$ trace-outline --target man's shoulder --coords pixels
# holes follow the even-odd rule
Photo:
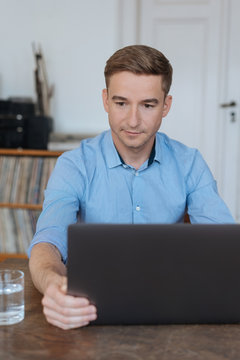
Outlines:
[[[91,154],[95,154],[101,151],[102,145],[105,142],[108,135],[108,131],[105,131],[100,134],[96,136],[90,137],[82,140],[77,148],[64,152],[61,156],[61,157],[71,159],[73,160],[88,156]]]
[[[169,167],[171,164],[177,167],[183,174],[187,175],[191,174],[195,176],[202,173],[202,171],[210,171],[206,162],[198,149],[190,147],[174,139],[172,139],[165,134],[161,133],[157,136],[159,136],[159,144],[161,144],[160,152],[162,150],[162,158],[165,165]]]
[[[175,139],[170,138],[169,136],[164,133],[160,132],[157,133],[158,141],[158,142],[161,148],[161,152],[168,153],[178,158],[184,157],[185,158],[191,158],[199,154],[199,151],[195,148],[190,147]]]
[[[82,140],[81,144],[84,146],[95,147],[101,146],[102,143],[105,142],[109,135],[110,130],[106,130],[95,136],[87,138]]]

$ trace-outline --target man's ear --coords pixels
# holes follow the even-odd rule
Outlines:
[[[167,95],[165,98],[164,102],[163,113],[162,117],[168,116],[167,115],[171,107],[172,103],[172,97],[171,95]]]
[[[102,92],[102,96],[103,104],[104,108],[107,113],[109,112],[108,97],[108,93],[107,89],[103,89]]]

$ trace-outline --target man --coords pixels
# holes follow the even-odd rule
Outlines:
[[[84,298],[73,297],[66,294],[66,277],[67,248],[66,233],[68,225],[77,221],[78,213],[84,222],[127,223],[171,223],[182,222],[187,210],[192,223],[230,223],[234,221],[226,206],[219,196],[214,179],[204,160],[196,149],[191,149],[180,143],[170,139],[165,135],[157,132],[161,125],[162,119],[170,110],[172,98],[168,93],[171,85],[172,75],[172,67],[164,55],[155,49],[145,46],[129,46],[118,51],[108,60],[105,69],[106,88],[102,94],[104,107],[108,115],[111,130],[103,133],[95,138],[83,141],[78,149],[65,153],[59,158],[46,190],[43,211],[39,219],[36,233],[29,250],[30,258],[30,270],[34,284],[44,295],[42,302],[44,314],[50,323],[64,329],[84,326],[96,318],[97,309]]]

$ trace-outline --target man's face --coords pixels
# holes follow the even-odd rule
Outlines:
[[[170,108],[172,99],[170,95],[166,97],[162,89],[162,77],[159,75],[137,75],[130,72],[122,71],[111,76],[108,89],[103,89],[103,102],[105,110],[108,114],[110,126],[114,143],[119,152],[128,153],[131,151],[137,152],[142,151],[150,152],[155,139],[155,135],[160,127],[163,117],[166,116]]]

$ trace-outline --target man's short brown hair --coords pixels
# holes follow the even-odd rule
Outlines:
[[[171,85],[172,79],[172,67],[168,59],[158,50],[148,46],[142,45],[131,45],[118,50],[107,60],[104,73],[105,77],[106,86],[108,89],[110,78],[113,74],[124,71],[128,71],[135,74],[156,75],[161,75],[162,77],[163,90],[166,96],[168,93]]]

